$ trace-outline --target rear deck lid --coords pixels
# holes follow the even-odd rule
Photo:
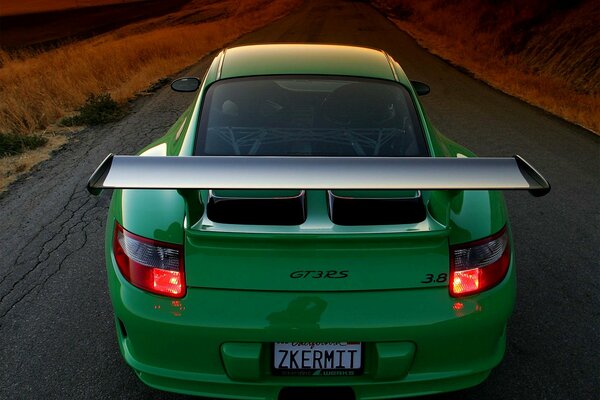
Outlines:
[[[398,289],[424,287],[428,276],[433,275],[440,280],[426,286],[445,285],[449,266],[449,254],[446,230],[421,232],[336,234],[268,233],[263,234],[247,233],[203,232],[188,229],[185,246],[186,275],[188,286],[227,289],[287,291],[349,291]]]

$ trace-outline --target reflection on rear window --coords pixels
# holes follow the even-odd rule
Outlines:
[[[357,80],[313,77],[262,77],[224,80],[213,84],[208,90],[203,107],[196,149],[196,155],[245,156],[389,156],[395,157],[424,156],[428,154],[422,132],[407,90],[398,84],[366,79]]]

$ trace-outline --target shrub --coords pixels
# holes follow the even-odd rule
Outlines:
[[[98,125],[119,120],[125,113],[124,107],[120,105],[107,93],[103,93],[98,95],[93,94],[89,96],[83,106],[78,109],[79,114],[71,117],[66,117],[61,120],[61,124],[67,126],[90,125]]]
[[[0,157],[15,155],[22,153],[27,149],[34,149],[42,146],[46,144],[48,140],[47,138],[37,135],[28,135],[0,133]]]

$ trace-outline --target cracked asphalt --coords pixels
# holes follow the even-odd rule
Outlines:
[[[358,2],[309,1],[285,18],[239,39],[236,44],[275,42],[319,42],[363,45],[385,49],[402,65],[410,78],[429,82],[433,92],[422,100],[433,123],[444,133],[483,156],[508,156],[518,153],[534,164],[553,184],[552,192],[544,198],[534,198],[522,192],[506,194],[516,246],[519,281],[517,306],[509,324],[506,357],[483,384],[461,392],[429,397],[435,399],[600,399],[599,356],[599,311],[598,268],[600,264],[600,205],[600,137],[499,92],[461,72],[419,47],[414,41],[368,5]],[[73,136],[67,145],[0,196],[0,398],[181,398],[186,397],[157,391],[144,386],[124,363],[118,351],[103,262],[103,234],[110,195],[91,197],[84,188],[89,176],[108,153],[132,154],[163,134],[192,101],[194,95],[175,93],[165,86],[152,95],[139,97],[132,105],[132,112],[120,122],[89,129]],[[202,75],[211,60],[211,54],[180,75]]]

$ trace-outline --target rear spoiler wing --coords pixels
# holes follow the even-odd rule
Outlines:
[[[550,191],[550,185],[546,179],[519,155],[509,158],[456,158],[390,157],[308,157],[218,156],[122,156],[109,154],[90,177],[86,189],[96,196],[104,189],[176,189],[180,191],[206,189],[343,189],[387,190],[398,189],[443,190],[527,190],[534,196],[543,196]]]

